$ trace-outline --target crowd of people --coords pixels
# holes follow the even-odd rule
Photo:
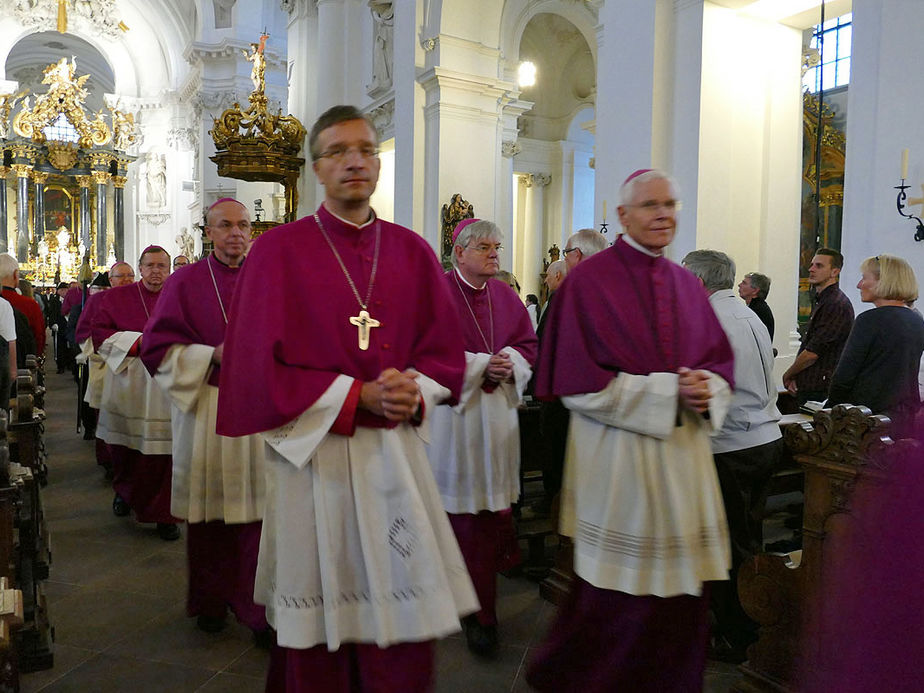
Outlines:
[[[215,250],[198,261],[149,245],[134,268],[122,261],[86,284],[59,285],[39,303],[21,286],[16,259],[0,254],[0,335],[8,342],[11,379],[22,342],[41,354],[47,323],[54,326],[58,372],[79,366],[84,436],[96,440],[97,458],[113,481],[113,513],[155,525],[160,540],[176,541],[185,522],[189,565],[187,612],[204,632],[222,631],[230,611],[270,653],[267,691],[424,691],[433,688],[435,640],[460,629],[475,656],[495,657],[503,628],[496,611],[496,574],[518,562],[513,507],[521,496],[518,409],[527,395],[542,400],[541,429],[546,455],[540,512],[558,511],[561,533],[573,539],[575,577],[569,597],[528,666],[527,681],[540,691],[700,690],[712,632],[712,651],[740,661],[757,632],[738,600],[735,576],[744,559],[763,549],[762,522],[767,482],[778,466],[782,445],[776,401],[781,385],[801,401],[860,404],[894,419],[897,433],[910,432],[920,407],[918,372],[924,341],[914,273],[902,259],[882,254],[861,265],[860,298],[876,307],[856,317],[839,283],[844,258],[835,250],[819,249],[808,272],[818,297],[796,358],[778,383],[773,376],[773,315],[766,301],[771,278],[752,271],[735,288],[736,263],[723,252],[697,249],[677,264],[664,256],[676,232],[679,203],[674,181],[661,170],[636,170],[621,187],[618,213],[623,232],[612,245],[593,228],[576,232],[544,274],[549,297],[543,306],[498,279],[504,232],[492,221],[467,218],[453,232],[451,266],[446,272],[421,235],[378,218],[369,203],[380,169],[376,131],[359,109],[339,105],[322,114],[308,135],[312,167],[326,195],[314,214],[268,231],[251,244],[250,212],[236,199],[222,198],[208,208],[205,231]]]

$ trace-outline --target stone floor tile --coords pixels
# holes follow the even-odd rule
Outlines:
[[[264,693],[265,687],[265,679],[226,673],[218,673],[201,687],[197,689],[197,693]]]
[[[209,680],[214,677],[214,672],[205,669],[180,666],[175,664],[101,654],[80,665],[68,674],[42,689],[42,693],[193,693],[198,690]]]

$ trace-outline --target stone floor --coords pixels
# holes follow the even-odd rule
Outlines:
[[[54,668],[21,676],[22,692],[181,693],[185,692],[246,693],[263,691],[267,654],[253,646],[249,631],[235,624],[214,635],[202,633],[184,613],[186,570],[184,541],[165,543],[156,536],[153,526],[135,524],[128,518],[114,518],[111,509],[112,492],[93,458],[93,445],[75,432],[76,390],[69,376],[55,374],[49,358],[46,439],[50,483],[41,491],[51,538],[52,562],[50,579],[45,583],[51,622],[55,629]],[[488,663],[470,656],[461,637],[449,637],[438,644],[437,691],[444,693],[529,691],[523,677],[525,662],[552,620],[553,607],[539,598],[536,584],[527,580],[499,578],[499,614],[502,645],[498,658]],[[738,677],[734,666],[709,662],[704,689],[710,693],[725,692]]]

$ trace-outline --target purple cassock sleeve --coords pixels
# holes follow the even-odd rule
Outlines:
[[[230,311],[219,390],[218,433],[237,436],[272,430],[296,418],[317,401],[339,374],[364,382],[376,379],[384,370],[414,368],[449,389],[453,398],[458,397],[464,372],[464,354],[457,320],[447,318],[449,304],[441,269],[427,242],[406,228],[380,221],[380,248],[376,262],[376,223],[359,229],[340,222],[322,207],[317,211],[345,266],[341,268],[312,217],[272,229],[255,242],[241,272]],[[382,325],[371,330],[369,350],[358,350],[358,329],[348,321],[360,309],[344,273],[348,272],[361,296],[369,295],[368,312]],[[396,425],[361,409],[357,414],[357,426],[390,427]],[[372,266],[378,267],[372,290],[368,292]]]
[[[83,308],[75,328],[75,341],[79,345],[91,336],[91,326],[93,318],[101,302],[103,292],[89,296]]]
[[[155,293],[147,290],[139,282],[125,286],[112,288],[104,292],[100,297],[96,311],[91,317],[90,331],[94,346],[97,351],[104,342],[115,333],[121,331],[142,332],[149,317],[156,307],[160,292]]]
[[[230,310],[235,284],[241,269],[226,266],[212,258],[206,258],[182,268],[168,278],[161,292],[161,297],[144,331],[140,356],[147,370],[154,375],[172,345],[200,344],[214,347],[222,343],[225,337],[225,324],[223,311]],[[219,377],[216,364],[209,379],[210,384],[217,385]]]
[[[732,349],[703,289],[692,273],[663,257],[649,257],[619,239],[613,246],[581,262],[559,288],[543,334],[537,371],[536,394],[543,399],[601,391],[620,371],[641,376],[657,372],[675,372],[682,367],[707,370],[719,375],[734,387]]]

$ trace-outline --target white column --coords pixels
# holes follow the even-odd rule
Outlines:
[[[546,237],[545,228],[545,189],[551,181],[551,176],[546,173],[534,173],[526,176],[527,193],[526,198],[526,218],[523,254],[525,264],[520,279],[521,288],[524,294],[532,293],[539,294],[539,282],[545,250],[543,246]]]
[[[702,75],[703,0],[678,0],[676,4],[675,44],[673,84],[674,106],[671,126],[673,144],[670,163],[664,163],[680,185],[683,206],[681,222],[672,246],[674,259],[681,259],[689,252],[697,248],[697,217],[699,162],[700,124]],[[617,209],[614,197],[613,212]]]
[[[351,44],[348,40],[346,22],[349,8],[348,3],[343,0],[317,0],[317,25],[316,48],[314,52],[314,59],[317,64],[317,82],[316,113],[320,114],[329,108],[343,102],[346,93],[348,54]]]
[[[652,162],[652,107],[654,96],[655,40],[655,3],[632,0],[607,0],[599,8],[596,119],[598,125],[618,117],[619,127],[597,127],[595,151],[595,184],[597,207],[601,207],[603,199],[614,200],[624,178],[635,169],[649,167]]]
[[[393,118],[395,142],[395,222],[423,233],[425,225],[424,187],[425,171],[425,124],[424,115],[425,95],[423,87],[416,80],[418,65],[423,63],[423,50],[418,41],[418,27],[422,24],[424,0],[406,0],[395,3],[393,67],[393,78],[395,105]]]
[[[896,205],[897,187],[901,176],[902,149],[909,148],[908,197],[915,199],[924,198],[924,121],[920,116],[924,106],[924,76],[920,69],[920,36],[924,21],[924,4],[913,0],[862,0],[853,3],[853,36],[849,96],[842,247],[845,258],[841,287],[860,311],[870,306],[860,303],[858,293],[852,287],[859,274],[859,264],[867,257],[887,253],[903,257],[913,266],[919,284],[924,283],[924,244],[913,240],[915,223],[899,216]],[[907,200],[905,212],[924,218],[924,204],[909,205]]]
[[[317,108],[318,78],[316,52],[318,41],[318,16],[314,0],[297,0],[292,6],[288,27],[287,43],[288,53],[289,83],[288,104],[289,112],[300,120],[308,130],[319,115]],[[299,200],[297,214],[299,218],[312,212],[316,209],[318,202],[316,181],[312,171],[308,140],[306,136],[301,154],[306,160],[298,184]]]

